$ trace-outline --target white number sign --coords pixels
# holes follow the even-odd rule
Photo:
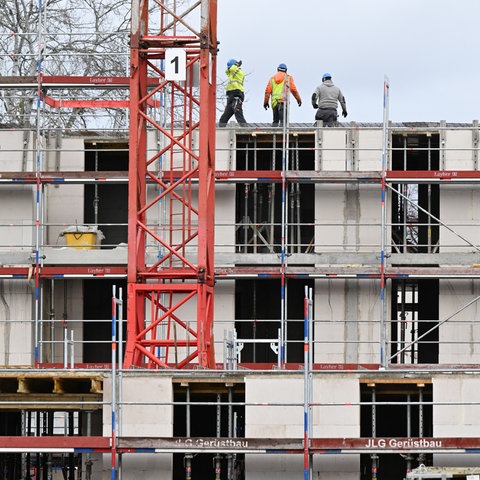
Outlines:
[[[174,48],[170,49],[165,49],[165,76],[166,80],[173,81],[186,81],[186,51],[183,49]]]

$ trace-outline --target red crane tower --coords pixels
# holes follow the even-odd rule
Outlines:
[[[217,0],[181,2],[181,7],[169,8],[167,2],[132,0],[130,72],[130,123],[129,186],[127,339],[124,367],[171,368],[187,368],[195,364],[205,368],[215,368],[213,328],[214,288],[214,222],[216,70],[217,40],[216,36]]]

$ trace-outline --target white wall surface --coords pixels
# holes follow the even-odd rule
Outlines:
[[[380,287],[377,280],[335,279],[316,279],[315,286],[314,317],[315,321],[314,336],[314,363],[379,363],[380,320],[381,316]]]
[[[123,418],[120,435],[124,436],[168,437],[173,435],[173,405],[158,404],[173,402],[173,391],[170,377],[159,377],[153,372],[149,374],[124,375],[122,383],[122,399],[125,403],[122,407],[122,414],[116,416],[119,423]],[[171,455],[161,454],[125,454],[123,458],[123,478],[130,478],[140,480],[171,480]],[[104,378],[104,402],[108,402],[103,409],[103,436],[111,436],[111,408],[108,404],[111,400],[111,377]],[[108,480],[111,476],[111,455],[103,455],[103,463],[102,480]]]
[[[303,375],[294,376],[289,375],[285,378],[279,372],[276,376],[271,375],[247,376],[245,390],[245,400],[247,404],[257,402],[268,404],[291,404],[287,406],[261,405],[247,405],[245,415],[246,419],[245,436],[256,438],[298,438],[303,437]],[[295,403],[301,406],[290,406]]]
[[[245,437],[268,438],[303,438],[303,406],[273,406],[268,405],[254,406],[247,406],[245,416],[246,420]],[[280,374],[271,376],[246,377],[246,403],[258,402],[267,404],[292,403],[303,404],[303,377],[299,375],[285,377]],[[303,459],[301,455],[246,455],[245,462],[246,478],[286,480],[302,472]]]
[[[439,363],[450,364],[454,363],[463,364],[480,364],[480,326],[478,321],[479,313],[479,306],[478,301],[474,301],[480,294],[480,287],[476,281],[467,279],[463,280],[440,280],[439,305],[440,319],[443,323],[439,328]]]
[[[359,130],[358,143],[356,146],[356,154],[358,158],[358,171],[381,171],[382,167],[382,146],[383,134],[382,129],[363,130]]]
[[[215,190],[215,255],[220,254],[215,261],[215,265],[233,266],[233,261],[235,250],[235,228],[236,216],[235,187],[231,185],[217,183]],[[218,260],[221,256],[221,261]]]
[[[360,391],[358,377],[339,374],[334,376],[330,375],[321,375],[315,374],[313,378],[312,387],[312,402],[316,404],[312,408],[312,436],[322,438],[337,438],[344,437],[349,438],[358,437],[360,434],[360,410],[358,406],[360,399]]]
[[[378,186],[366,185],[346,185],[340,184],[318,184],[315,188],[315,253],[336,252],[379,252],[381,248],[381,192]]]
[[[471,185],[447,184],[440,187],[440,218],[448,227],[440,227],[440,252],[445,253],[460,252],[465,253],[474,252],[479,253],[475,246],[478,245],[478,226],[480,223],[480,196],[478,188]]]
[[[344,480],[358,480],[360,477],[360,455],[347,455],[349,454],[333,455],[324,454],[320,455],[314,455],[313,460],[313,478],[320,480],[331,480],[332,478]]]
[[[269,438],[303,438],[304,425],[303,420],[303,376],[285,376],[277,373],[270,376],[246,377],[246,402],[257,402],[266,404],[259,406],[246,406],[246,437]],[[317,437],[354,437],[359,435],[360,427],[359,407],[348,405],[348,402],[359,403],[359,390],[358,379],[340,375],[333,377],[315,375],[312,386],[313,402],[325,405],[312,407],[312,436]],[[257,454],[246,455],[245,464],[247,478],[271,480],[297,478],[303,470],[303,459],[302,455]],[[359,455],[315,455],[313,464],[314,478],[327,479],[335,472],[335,477],[347,480],[359,479]],[[302,406],[270,406],[269,403],[296,403]],[[326,406],[325,403],[338,403],[338,406]]]
[[[25,135],[23,131],[10,129],[0,132],[0,171],[9,172],[17,172],[24,171],[29,172],[34,171],[37,157],[37,153],[33,141],[33,136],[30,132]]]
[[[346,148],[347,135],[346,130],[342,128],[324,128],[316,131],[316,170],[333,171],[347,171],[347,159],[348,157]]]
[[[236,166],[235,161],[236,134],[234,129],[226,128],[218,128],[216,131],[216,155],[215,160],[216,166],[216,170],[228,170],[235,169]]]
[[[480,380],[477,375],[469,376],[459,374],[455,375],[435,376],[433,383],[433,399],[434,403],[433,412],[433,436],[438,437],[478,437],[478,427],[480,416]]]
[[[33,281],[13,280],[0,280],[0,366],[32,366],[34,359],[33,350],[34,318],[33,314],[34,286]]]
[[[224,280],[216,283],[215,288],[214,303],[215,301],[214,316],[215,317],[214,324],[215,356],[216,362],[222,364],[224,360],[224,341],[226,333],[228,338],[228,332],[233,331],[235,324],[235,280]]]
[[[473,129],[467,129],[445,130],[445,164],[440,166],[440,169],[453,170],[474,170],[473,151]]]
[[[0,250],[8,252],[14,251],[25,251],[29,253],[26,256],[26,263],[29,263],[31,259],[29,256],[33,250],[35,241],[34,239],[35,211],[35,190],[32,186],[24,185],[6,185],[2,187],[0,201]]]
[[[245,475],[247,479],[264,480],[291,480],[294,478],[303,478],[303,455],[258,454],[245,456]]]
[[[171,377],[157,377],[153,371],[152,374],[138,374],[134,375],[124,374],[121,387],[122,397],[120,403],[122,410],[122,436],[171,436],[173,432],[173,406],[168,403],[173,401],[173,393]],[[110,405],[105,405],[103,412],[103,434],[108,436],[111,432],[111,412]],[[111,377],[105,377],[103,387],[104,399],[107,403],[111,401]]]
[[[84,225],[84,185],[49,185],[45,187],[47,207],[46,210],[46,223],[50,225],[47,230],[46,246],[60,247],[66,245],[65,237],[62,234],[69,226]]]

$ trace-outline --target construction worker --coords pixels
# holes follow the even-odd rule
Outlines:
[[[269,79],[265,90],[264,105],[266,111],[269,107],[269,100],[271,95],[271,105],[273,113],[273,121],[272,126],[275,127],[283,123],[283,118],[286,114],[285,103],[288,99],[288,94],[290,91],[297,101],[299,108],[302,104],[301,97],[296,87],[293,76],[287,74],[287,68],[286,64],[282,63],[277,67],[277,73]]]
[[[231,58],[227,63],[227,68],[225,72],[228,78],[226,87],[227,103],[224,112],[219,120],[219,127],[225,127],[230,118],[234,115],[237,121],[240,125],[244,125],[247,123],[244,117],[243,111],[244,91],[244,83],[245,75],[241,68],[242,62]]]
[[[315,120],[322,120],[325,126],[329,127],[336,126],[338,117],[337,110],[338,103],[340,103],[342,110],[342,116],[346,118],[347,114],[346,103],[345,98],[339,88],[333,84],[331,73],[324,73],[322,77],[322,84],[318,86],[312,96],[312,105],[317,111],[315,116]]]

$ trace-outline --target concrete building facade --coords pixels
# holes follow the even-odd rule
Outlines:
[[[35,136],[16,129],[1,130],[0,219],[0,342],[1,464],[7,479],[34,475],[109,478],[114,470],[121,478],[170,479],[210,477],[219,479],[288,478],[305,474],[317,479],[405,478],[407,471],[420,465],[476,466],[479,461],[480,390],[477,309],[480,255],[477,238],[480,221],[478,124],[341,124],[334,129],[316,125],[290,125],[285,129],[253,124],[243,128],[229,127],[216,131],[215,199],[215,369],[190,368],[124,369],[121,361],[129,332],[126,323],[128,188],[128,135],[120,133],[84,132],[49,136],[42,151],[42,167],[38,169]],[[149,212],[147,222],[162,232],[169,206],[162,203]],[[196,310],[185,304],[177,313],[187,325],[196,321]],[[146,244],[147,261],[154,263],[163,253],[157,246]],[[188,343],[170,348],[172,357],[189,355]],[[148,146],[153,150],[165,140],[149,131]],[[173,164],[151,165],[152,172],[174,170]],[[149,183],[147,196],[154,200],[159,190]],[[195,246],[185,253],[194,262]],[[148,312],[147,324],[156,313]]]

